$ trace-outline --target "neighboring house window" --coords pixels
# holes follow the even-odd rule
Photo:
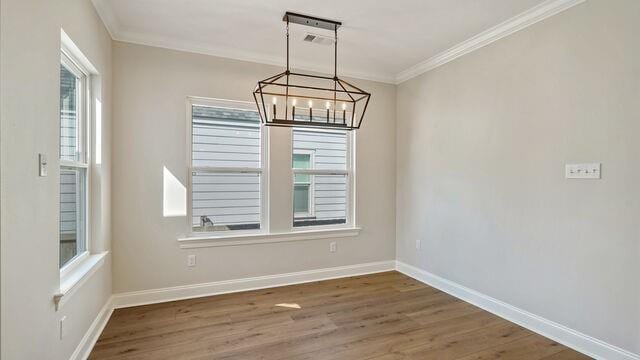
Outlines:
[[[313,185],[311,175],[307,174],[296,174],[294,177],[294,210],[295,218],[311,218],[313,215]],[[293,153],[293,169],[311,169],[313,162],[313,150],[297,150],[297,153]]]
[[[350,204],[351,195],[350,190],[351,167],[350,154],[350,134],[343,131],[293,129],[293,142],[292,165],[294,177],[293,204],[294,211],[293,222],[293,227],[321,225],[349,224]]]
[[[60,77],[60,133],[59,139],[60,187],[59,208],[60,212],[59,253],[59,263],[60,269],[87,251],[88,215],[88,173],[89,169],[88,138],[88,79],[87,72],[73,59],[62,50],[61,56]]]
[[[243,230],[252,231],[261,229],[263,210],[262,188],[264,184],[262,151],[263,137],[258,114],[255,110],[255,105],[229,101],[192,101],[190,110],[191,148],[191,174],[190,211],[189,222],[193,232],[210,232]]]

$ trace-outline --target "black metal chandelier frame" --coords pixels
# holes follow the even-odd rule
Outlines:
[[[286,71],[258,82],[253,94],[262,123],[268,126],[299,127],[326,128],[352,130],[359,129],[361,125],[370,100],[371,94],[344,80],[337,76],[338,28],[343,24],[338,21],[324,19],[294,13],[286,12],[282,20],[286,23]],[[333,31],[334,37],[334,76],[327,76],[294,72],[290,70],[289,23],[300,24]],[[312,105],[313,100],[326,103],[325,109],[314,109]],[[298,113],[296,114],[297,99],[308,100],[308,108],[298,106]],[[284,106],[277,107],[277,98],[284,99]],[[308,82],[323,82],[323,85],[308,84]],[[274,104],[267,104],[271,95]]]

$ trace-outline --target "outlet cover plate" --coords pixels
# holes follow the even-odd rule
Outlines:
[[[601,163],[583,163],[581,164],[569,164],[565,165],[565,178],[570,179],[601,179]]]
[[[195,267],[196,265],[196,255],[188,255],[187,260],[187,266],[190,267]]]
[[[44,154],[40,153],[38,156],[39,164],[39,176],[42,177],[46,177],[48,172],[47,169],[47,156]]]

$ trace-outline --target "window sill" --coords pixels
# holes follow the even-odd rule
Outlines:
[[[252,234],[246,234],[219,236],[186,237],[178,239],[180,248],[186,249],[212,247],[245,245],[300,241],[333,238],[339,238],[357,236],[362,228],[356,227],[350,227],[348,228],[320,229],[299,231],[294,231],[286,233]]]
[[[57,312],[66,302],[81,286],[87,280],[104,264],[105,258],[108,252],[103,252],[101,253],[89,255],[71,269],[63,274],[60,279],[60,289],[58,293],[54,295],[54,301]]]

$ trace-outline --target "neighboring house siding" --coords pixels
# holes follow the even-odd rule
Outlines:
[[[76,186],[76,175],[74,171],[65,170],[61,170],[60,179],[60,230],[61,234],[75,234],[76,228],[77,214],[76,205],[77,201]],[[74,235],[72,239],[76,239]]]
[[[256,168],[260,166],[260,124],[257,112],[253,111],[194,106],[192,110],[192,164],[194,168],[203,167],[237,167]],[[260,223],[260,178],[257,174],[229,173],[207,173],[195,171],[192,175],[192,224],[198,227],[202,216],[207,216],[216,225],[238,226]],[[294,133],[293,151],[313,152],[313,169],[345,170],[347,157],[347,141],[345,133],[325,133],[296,129]],[[312,186],[313,206],[312,214],[317,220],[346,219],[347,203],[347,177],[340,175],[316,175]]]
[[[346,133],[323,133],[311,130],[301,130],[295,129],[293,139],[294,153],[312,151],[313,169],[332,170],[345,170],[347,165],[347,144]],[[347,204],[347,177],[340,175],[316,175],[312,191],[314,199],[313,204],[313,214],[317,220],[342,219],[346,218]]]
[[[207,216],[217,225],[233,225],[252,224],[260,222],[260,180],[258,175],[252,174],[201,174],[193,176],[193,199],[192,220],[194,225],[199,225],[201,216]]]
[[[193,138],[192,163],[194,167],[237,167],[256,168],[260,166],[260,127],[258,115],[255,111],[238,110],[195,106],[193,110],[193,121],[192,134]],[[217,225],[235,225],[258,224],[260,220],[260,177],[255,174],[229,173],[196,173],[192,178],[192,224],[199,225],[201,216],[207,216]]]
[[[63,111],[61,116],[60,153],[60,158],[68,160],[76,160],[77,143],[76,124],[76,117],[74,112]]]
[[[60,231],[62,240],[75,239],[76,225],[77,216],[76,209],[77,196],[75,190],[76,180],[76,174],[72,171],[61,170],[60,177]],[[61,115],[60,158],[67,160],[73,160],[77,157],[76,118],[75,111],[65,111]]]

